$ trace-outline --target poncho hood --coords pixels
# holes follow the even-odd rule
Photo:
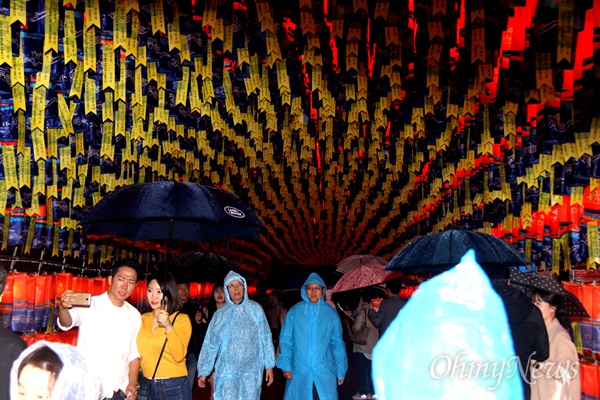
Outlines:
[[[309,276],[303,285],[301,289],[301,296],[305,301],[309,301],[308,297],[306,293],[306,286],[309,284],[314,283],[319,285],[323,287],[324,288],[323,293],[320,299],[319,298],[319,302],[324,301],[325,292],[326,286],[325,282],[318,274],[313,272]]]
[[[244,288],[244,298],[240,304],[242,304],[248,300],[247,285],[245,278],[239,274],[231,270],[227,275],[224,281],[224,288],[225,296],[227,304],[235,306],[236,305],[231,299],[227,287],[232,281],[239,280],[243,282]]]
[[[57,354],[63,363],[63,367],[56,380],[50,400],[76,399],[89,400],[95,400],[100,396],[99,383],[94,375],[90,373],[87,361],[84,355],[74,346],[67,344],[43,341],[40,341],[33,344],[23,351],[17,360],[15,361],[11,370],[11,398],[16,399],[18,395],[18,370],[24,358],[36,350],[46,345]]]

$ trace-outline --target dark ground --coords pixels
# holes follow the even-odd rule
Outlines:
[[[354,354],[352,351],[352,347],[347,345],[347,352],[349,364],[349,369],[346,375],[344,384],[338,388],[339,400],[350,400],[351,398],[357,391],[358,383],[357,385],[356,373],[354,365]],[[261,400],[282,400],[285,386],[285,379],[280,369],[276,368],[274,370],[274,383],[269,387],[263,385]],[[209,387],[202,389],[195,384],[193,391],[193,400],[210,400],[210,389]],[[312,400],[311,396],[306,399],[296,399],[299,400]]]

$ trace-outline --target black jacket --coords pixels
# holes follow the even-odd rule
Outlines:
[[[501,298],[504,304],[513,340],[516,355],[518,356],[520,364],[527,380],[524,384],[525,399],[530,399],[530,389],[528,384],[530,373],[530,369],[529,362],[530,358],[541,362],[545,360],[549,357],[549,341],[547,332],[541,311],[532,303],[531,299],[522,292],[506,284],[493,284],[494,288]]]
[[[396,317],[406,303],[403,299],[396,295],[393,295],[388,298],[383,300],[380,305],[379,311],[369,310],[368,316],[372,324],[376,327],[380,329],[380,336],[382,336],[386,330]]]
[[[0,319],[0,400],[9,400],[9,392],[10,386],[9,381],[11,368],[13,363],[18,357],[23,350],[27,348],[27,343],[14,333],[6,329],[2,326],[2,322]]]

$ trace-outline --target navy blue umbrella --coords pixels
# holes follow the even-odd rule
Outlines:
[[[109,236],[128,239],[134,242],[144,240],[179,240],[201,242],[207,242],[217,239],[239,237],[258,237],[264,226],[249,208],[237,197],[222,189],[185,182],[162,181],[121,187],[107,194],[81,220],[84,235]]]
[[[169,271],[176,279],[179,282],[205,282],[205,281],[223,284],[224,279],[230,270],[246,276],[246,274],[236,263],[220,255],[209,252],[187,252],[172,258],[171,265]]]
[[[459,263],[463,255],[470,249],[474,249],[478,264],[488,270],[531,264],[527,258],[501,239],[488,234],[476,232],[451,229],[446,231],[433,233],[421,237],[409,243],[397,253],[384,269],[412,273],[437,273],[445,271],[453,267]]]

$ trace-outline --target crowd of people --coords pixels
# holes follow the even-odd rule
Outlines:
[[[215,284],[208,305],[198,305],[190,302],[188,281],[178,281],[168,272],[157,272],[148,279],[147,301],[150,311],[143,314],[127,302],[137,283],[139,267],[134,261],[126,260],[114,266],[108,281],[109,289],[99,296],[93,296],[89,307],[74,306],[75,296],[71,290],[64,291],[57,308],[58,326],[64,330],[79,327],[77,347],[42,341],[27,348],[22,339],[0,326],[2,345],[0,360],[0,399],[87,399],[118,400],[191,399],[195,381],[201,389],[210,384],[213,400],[260,399],[262,387],[273,383],[275,366],[286,380],[283,396],[284,400],[338,400],[338,388],[347,378],[349,354],[353,355],[357,392],[352,399],[377,399],[373,368],[375,347],[406,304],[398,295],[402,284],[398,281],[388,281],[384,296],[369,288],[360,292],[359,304],[346,313],[332,301],[325,282],[318,274],[312,273],[301,287],[299,300],[292,306],[284,305],[276,296],[269,296],[262,305],[249,298],[245,278],[232,270],[221,285]],[[503,303],[520,367],[524,399],[546,399],[558,393],[561,399],[578,398],[580,389],[577,352],[569,334],[569,318],[561,309],[561,297],[538,290],[531,299],[510,286],[507,275],[490,276],[493,288]],[[368,334],[362,342],[349,343],[354,334],[368,328]],[[6,283],[6,270],[0,266],[0,299]],[[385,398],[404,398],[400,392]],[[381,303],[373,300],[377,297],[385,297]]]

